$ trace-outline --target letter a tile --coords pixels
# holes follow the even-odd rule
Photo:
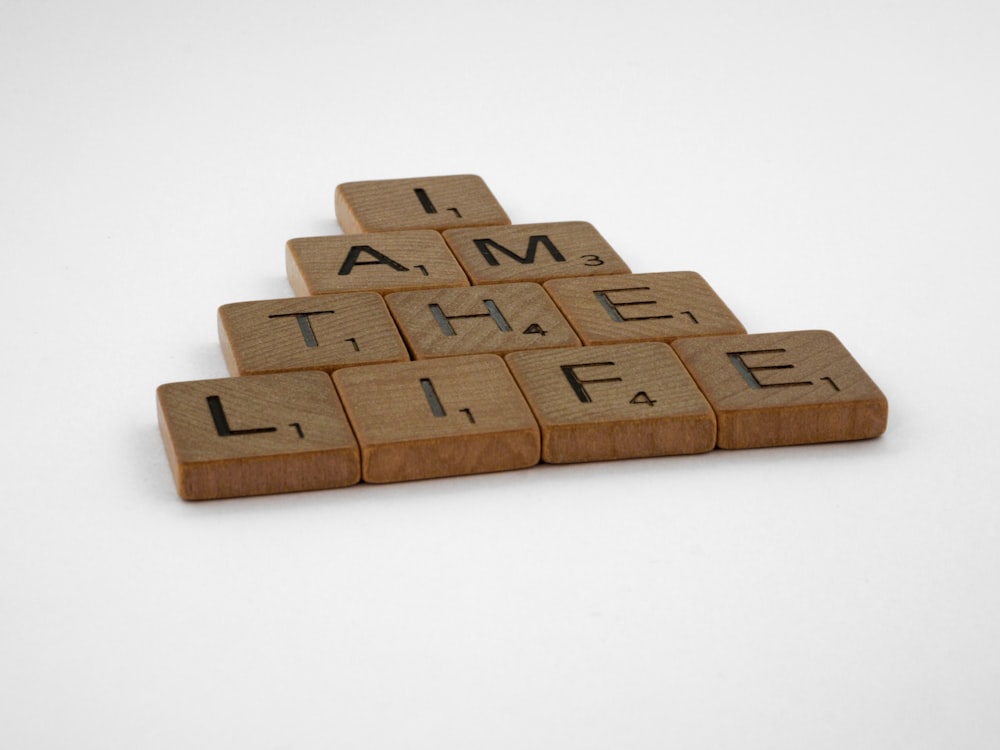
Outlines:
[[[381,293],[426,288],[468,286],[470,281],[438,232],[425,230],[298,238],[286,242],[286,268],[289,282],[296,295],[303,296],[349,291],[373,291]]]
[[[837,338],[829,331],[795,331],[791,332],[678,339],[671,343],[715,410],[718,424],[718,447],[732,449],[803,444],[872,438],[882,434],[886,428],[888,405],[884,395]]]
[[[443,176],[367,181],[346,183],[337,186],[335,206],[338,222],[345,233],[380,232],[413,229],[431,229],[439,231],[453,227],[501,225],[510,223],[509,218],[481,177],[474,175],[448,175]]]
[[[475,355],[432,360],[345,368],[334,373],[334,380],[361,447],[363,477],[365,482],[380,483],[527,468],[539,461],[540,441],[537,423],[502,359],[494,355]]]
[[[157,390],[159,426],[180,496],[188,501],[342,487],[357,483],[361,477],[359,449],[329,375],[314,371],[264,375],[162,384]]]
[[[716,445],[715,419],[712,409],[668,344],[657,342],[540,351],[521,351],[508,354],[505,359],[539,421],[542,437],[542,460],[549,463],[567,463],[710,452]]]

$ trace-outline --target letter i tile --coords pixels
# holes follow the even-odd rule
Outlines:
[[[668,344],[656,342],[542,351],[521,351],[508,354],[505,359],[541,426],[543,462],[566,463],[708,452],[715,447],[716,433],[714,412]]]
[[[732,449],[803,444],[873,438],[886,430],[888,406],[885,396],[838,339],[829,331],[794,331],[790,332],[678,339],[671,344],[715,410],[718,423],[718,447]]]
[[[441,176],[342,183],[336,187],[335,208],[338,221],[345,234],[415,229],[431,229],[439,231],[450,228],[469,226],[488,226],[510,224],[509,218],[481,177],[474,175],[447,175]]]
[[[501,357],[486,354],[347,368],[334,372],[334,380],[361,448],[363,480],[367,482],[380,483],[518,469],[535,465],[539,461],[540,441],[537,423]]]
[[[360,459],[358,447],[330,377],[325,373],[313,371],[170,383],[156,389],[160,430],[180,496],[189,501],[343,487],[360,481]]]

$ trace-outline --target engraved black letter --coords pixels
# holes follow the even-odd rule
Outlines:
[[[421,378],[420,383],[433,415],[436,417],[442,417],[446,416],[446,412],[437,394],[432,381],[428,378]]]
[[[491,239],[475,239],[474,243],[488,264],[492,266],[498,266],[499,262],[490,250],[490,246],[514,260],[522,264],[533,264],[539,243],[544,245],[554,260],[562,263],[565,259],[557,248],[547,235],[536,235],[529,238],[526,254],[522,257]]]
[[[426,214],[436,214],[437,210],[427,193],[423,188],[415,188],[414,191]]]
[[[295,317],[298,323],[300,331],[307,347],[317,347],[319,345],[309,319],[311,315],[330,314],[335,314],[333,310],[298,313],[274,314],[267,317],[272,318]]]
[[[620,307],[639,305],[653,305],[657,304],[655,300],[643,300],[627,302],[614,302],[608,296],[608,292],[648,291],[650,287],[640,287],[636,288],[626,288],[602,290],[595,290],[593,293],[609,315],[616,322],[622,322],[638,320],[664,319],[673,318],[673,315],[659,315],[628,317],[623,316],[619,311]]]
[[[566,365],[561,365],[561,370],[576,394],[580,402],[585,403],[591,403],[592,399],[584,387],[585,383],[619,382],[623,379],[619,377],[585,380],[581,380],[575,373],[574,368],[601,366],[614,366],[614,362],[606,361],[608,362],[596,362]]]
[[[760,354],[772,354],[783,353],[787,350],[781,348],[776,349],[756,350],[732,352],[727,353],[728,358],[747,383],[753,389],[792,386],[813,385],[812,381],[793,381],[773,383],[761,383],[754,374],[757,371],[788,369],[793,369],[795,365],[789,364],[749,366],[742,358],[747,355]]]
[[[512,329],[492,299],[482,300],[488,312],[464,315],[445,315],[438,304],[432,302],[429,307],[434,318],[446,336],[453,336],[458,335],[449,320],[457,319],[487,317],[492,318],[500,331],[509,333]]]
[[[407,272],[409,269],[369,246],[365,245],[359,245],[351,247],[341,267],[338,272],[338,275],[348,275],[352,272],[354,265],[370,265],[385,264],[397,271]],[[363,261],[357,260],[362,252],[368,253],[376,260]]]
[[[220,396],[207,396],[207,403],[215,425],[217,433],[220,437],[274,432],[278,431],[276,427],[266,427],[234,430],[230,428],[229,424],[222,406]]]

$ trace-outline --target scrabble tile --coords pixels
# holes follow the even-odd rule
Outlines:
[[[331,372],[340,367],[359,364],[409,360],[409,354],[381,296],[373,292],[358,292],[310,297],[242,302],[223,305],[218,311],[219,336],[226,363],[232,376],[303,370],[320,370]]]
[[[579,346],[580,342],[570,326],[540,285],[533,283],[510,283],[459,288],[394,293],[386,296],[386,302],[415,359],[478,353],[504,354],[513,350]]]
[[[544,287],[562,311],[585,345],[647,341],[660,341],[668,343],[676,337],[744,333],[745,329],[705,280],[695,272],[664,272],[621,276],[587,277],[546,281]]]
[[[341,487],[360,481],[360,456],[358,447],[329,375],[319,372],[296,372],[163,384],[156,390],[160,430],[180,496],[189,500],[198,500]]]
[[[571,221],[478,228],[450,229],[442,234],[474,285],[518,281],[540,282],[554,278],[590,275],[625,274],[630,272],[629,267],[591,224],[580,221]]]
[[[316,295],[348,291],[374,291],[382,293],[412,289],[463,286],[470,285],[466,275],[439,233],[431,230],[418,230],[352,235],[297,238],[286,242],[286,270],[291,287],[298,296]]]
[[[540,443],[538,426],[503,360],[492,354],[339,369],[333,377],[361,447],[363,477],[365,482],[381,483],[526,468],[539,462]]]
[[[749,448],[872,438],[882,434],[886,427],[888,408],[885,396],[835,336],[827,331],[794,331],[790,332],[678,339],[672,345],[715,410],[718,424],[718,447],[723,448]]]
[[[542,351],[517,351],[504,357],[539,423],[542,437],[542,460],[549,463],[567,463],[697,453],[713,450],[716,440],[715,416],[710,406],[669,345],[657,341]]]
[[[338,185],[335,192],[335,205],[337,219],[345,233],[376,232],[412,229],[442,230],[455,227],[509,224],[510,220],[481,177],[474,175],[448,175],[429,177],[352,182]]]

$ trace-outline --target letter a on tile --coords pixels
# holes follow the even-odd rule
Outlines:
[[[404,272],[408,271],[409,269],[386,255],[367,245],[357,245],[351,247],[337,274],[343,276],[350,275],[356,265],[385,265],[397,271]],[[358,259],[363,252],[371,256],[374,260],[363,261]]]

